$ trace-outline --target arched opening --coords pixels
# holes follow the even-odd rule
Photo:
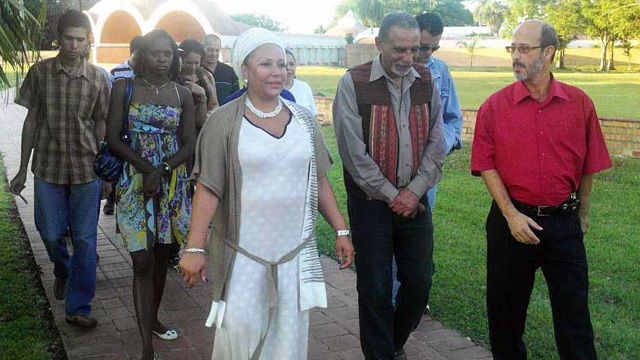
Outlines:
[[[124,43],[128,44],[134,36],[142,35],[142,30],[132,15],[122,10],[117,11],[113,12],[105,22],[101,36],[101,43]]]
[[[105,20],[100,37],[100,46],[97,52],[98,61],[102,63],[109,63],[113,64],[120,63],[129,57],[129,44],[132,38],[143,34],[140,26],[132,15],[123,10],[116,10]]]
[[[187,12],[181,11],[173,11],[168,13],[162,17],[155,27],[157,29],[164,29],[173,37],[176,42],[180,42],[188,38],[194,38],[200,40],[205,35],[205,31],[197,20]]]

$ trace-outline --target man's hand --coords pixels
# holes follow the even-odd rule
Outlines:
[[[405,217],[414,217],[419,209],[419,197],[409,189],[402,189],[399,193],[389,205],[392,210],[399,215]]]
[[[504,215],[507,221],[512,235],[518,242],[525,244],[537,244],[540,242],[539,238],[535,235],[531,229],[532,228],[540,231],[542,228],[534,220],[518,211],[516,211],[510,215]]]
[[[336,257],[341,265],[340,269],[346,268],[352,265],[354,261],[354,257],[355,253],[351,238],[348,235],[336,237],[335,249],[336,253]],[[343,262],[343,256],[347,258]]]
[[[583,235],[586,235],[588,230],[589,224],[588,215],[585,211],[585,213],[579,212],[578,214],[580,222],[580,224]]]
[[[113,190],[113,187],[111,183],[104,181],[101,182],[100,200],[107,199]]]
[[[26,178],[26,171],[19,171],[15,176],[10,182],[10,192],[14,194],[20,194],[21,191],[25,188]]]
[[[181,258],[178,265],[181,271],[183,278],[184,282],[191,286],[196,285],[199,278],[205,284],[207,280],[205,271],[206,261],[206,257],[204,254],[196,253],[184,253]]]

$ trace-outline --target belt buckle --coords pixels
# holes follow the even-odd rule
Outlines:
[[[545,206],[537,206],[537,210],[536,212],[537,216],[542,217],[550,216],[547,214],[545,214],[541,213],[541,210],[547,207]]]

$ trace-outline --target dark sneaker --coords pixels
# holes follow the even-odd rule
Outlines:
[[[400,349],[395,351],[394,356],[394,360],[408,360],[407,356],[403,348]]]
[[[109,201],[107,201],[103,208],[103,213],[106,215],[113,215],[114,213],[114,209],[115,205],[113,202]]]
[[[77,326],[81,328],[88,329],[94,328],[97,324],[97,320],[94,318],[90,317],[86,315],[67,315],[66,317],[66,321],[71,324]]]
[[[60,278],[56,277],[54,281],[53,289],[54,295],[54,297],[58,300],[63,300],[65,297],[67,281],[67,278]]]

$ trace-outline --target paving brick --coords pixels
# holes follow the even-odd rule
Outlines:
[[[448,358],[454,360],[476,360],[492,358],[490,351],[478,345],[474,345],[474,346],[466,348],[453,351],[449,351],[445,352]]]
[[[138,326],[136,320],[132,317],[127,317],[129,318],[113,319],[113,323],[118,331],[128,330],[133,329],[137,329]]]
[[[339,325],[344,328],[352,334],[359,336],[360,333],[359,328],[359,319],[355,318],[357,319],[353,319],[338,321]]]
[[[330,318],[319,310],[312,310],[310,314],[310,325],[319,325],[334,321],[334,320]]]
[[[309,331],[312,336],[317,339],[321,339],[349,333],[348,331],[337,324],[333,322],[325,324],[322,325],[312,326]]]
[[[334,309],[330,308],[321,310],[322,312],[330,318],[336,321],[349,320],[358,318],[358,311],[357,307],[353,306],[348,306],[350,307],[346,307]]]
[[[356,348],[360,348],[360,344],[358,338],[350,334],[343,335],[325,338],[319,340],[332,351],[342,351]]]

